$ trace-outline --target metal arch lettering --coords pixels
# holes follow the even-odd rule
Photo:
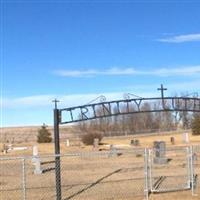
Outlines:
[[[142,107],[143,103],[147,102],[151,104],[157,100],[162,102],[163,98],[143,98],[122,100],[105,102],[91,104],[80,106],[73,107],[69,108],[59,109],[60,117],[60,124],[64,124],[94,119],[114,116],[118,115],[131,114],[143,112],[157,112],[172,111],[170,112],[177,111],[181,111],[200,112],[200,98],[172,97],[166,97],[163,99],[167,102],[167,107],[166,107],[161,104],[163,106],[160,108],[153,108],[155,109],[150,108],[149,110],[142,110]],[[67,111],[69,115],[68,119],[64,121],[62,121],[62,113],[63,111]],[[135,106],[137,110],[130,110],[131,105]],[[120,106],[122,106],[127,109],[122,111]],[[98,114],[98,112],[100,109],[102,113]],[[117,108],[114,111],[113,108]],[[81,117],[77,117],[77,115],[79,116]]]
[[[110,114],[111,116],[111,113],[112,115],[111,106],[109,102],[107,103],[103,103],[101,104],[102,106],[103,112],[106,117],[106,114]],[[109,106],[107,108],[106,104]]]
[[[138,100],[133,100],[133,101],[136,105],[139,112],[140,110],[140,106],[142,102],[142,99],[136,99]]]
[[[89,110],[88,109],[85,105],[84,107],[80,107],[81,112],[81,116],[82,120],[87,120],[89,117],[85,114],[88,113]],[[85,110],[84,111],[84,109],[85,109]]]

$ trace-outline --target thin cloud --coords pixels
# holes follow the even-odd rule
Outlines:
[[[200,66],[189,66],[187,67],[171,68],[163,68],[156,70],[153,72],[152,71],[152,75],[165,76],[191,76],[200,74]]]
[[[77,70],[59,70],[55,71],[55,74],[60,76],[73,77],[91,77],[97,75],[95,74],[99,74],[99,72],[95,70],[87,70],[83,71]]]
[[[200,65],[198,66],[192,66],[173,68],[159,68],[151,70],[137,70],[134,68],[113,68],[107,69],[103,71],[92,69],[87,70],[83,71],[84,70],[59,70],[54,72],[56,75],[64,77],[72,77],[76,78],[80,77],[89,78],[87,77],[106,76],[125,76],[142,75],[161,76],[190,76],[199,75],[200,73]]]
[[[119,68],[112,68],[110,69],[109,69],[104,72],[101,73],[104,75],[134,75],[139,73],[139,71],[138,71],[133,68],[123,68],[125,69]]]
[[[133,75],[139,73],[133,68],[124,68],[126,69],[118,68],[110,68],[103,71],[95,70],[96,69],[82,70],[58,70],[53,73],[60,76],[69,77],[91,77],[103,75],[111,76],[114,75]]]
[[[37,95],[33,96],[30,96],[14,98],[3,98],[2,101],[1,106],[7,108],[18,108],[22,107],[26,108],[33,107],[38,106],[36,107],[41,107],[52,104],[53,106],[52,100],[56,98],[55,97],[54,95]]]
[[[39,109],[47,107],[53,109],[54,105],[52,101],[56,98],[59,100],[58,107],[67,107],[80,105],[89,104],[87,103],[92,102],[96,99],[98,100],[94,102],[99,102],[100,100],[96,97],[104,96],[106,97],[105,101],[109,101],[119,99],[123,99],[124,97],[124,93],[122,92],[112,92],[110,93],[102,93],[104,94],[96,93],[77,94],[71,95],[42,95],[30,96],[14,98],[4,98],[2,102],[3,102],[1,106],[5,109],[19,109],[23,108],[24,109],[31,108],[35,108]],[[146,92],[140,93],[136,95],[144,97],[151,96],[155,93]]]
[[[55,94],[43,95],[39,95],[22,97],[14,98],[3,98],[1,107],[5,109],[39,109],[44,108],[53,109],[54,105],[52,101],[56,98],[59,99],[58,107],[62,108],[63,107],[68,107],[87,104],[93,100],[98,99],[94,102],[99,102],[98,97],[102,95],[106,97],[106,101],[116,100],[123,99],[126,93],[134,94],[133,97],[134,99],[134,95],[142,97],[156,97],[161,95],[157,89],[160,84],[147,84],[141,85],[135,85],[124,87],[124,89],[118,92],[98,93],[89,93],[81,94],[63,95]],[[190,92],[198,92],[200,91],[198,87],[196,87],[200,85],[200,80],[193,80],[195,81],[184,82],[186,81],[170,83],[166,83],[165,85],[168,89],[166,93],[170,94],[178,92],[185,92],[189,89]]]
[[[180,35],[171,37],[158,39],[157,41],[161,42],[172,43],[178,43],[191,42],[200,41],[200,34],[198,33],[199,34],[194,34]]]

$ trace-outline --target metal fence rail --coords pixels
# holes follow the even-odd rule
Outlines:
[[[56,199],[55,166],[55,157],[59,156],[61,163],[61,180],[62,200],[103,200],[116,199],[114,200],[148,199],[150,192],[162,192],[178,190],[191,189],[194,183],[193,194],[199,194],[200,158],[200,148],[197,146],[192,148],[192,153],[188,148],[166,149],[166,157],[171,159],[166,165],[156,165],[153,160],[155,152],[149,149],[129,150],[119,150],[103,152],[72,153],[63,155],[50,155],[37,157],[40,161],[41,173],[35,173],[34,157],[0,158],[0,200],[31,200],[35,199],[40,200],[45,199],[52,200]],[[193,184],[190,180],[194,180]]]

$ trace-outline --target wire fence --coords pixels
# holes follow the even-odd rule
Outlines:
[[[199,182],[198,175],[200,175],[200,146],[193,147],[192,158],[190,157],[191,153],[190,148],[166,149],[166,156],[167,160],[166,164],[156,164],[154,161],[155,155],[155,151],[150,149],[124,150],[120,150],[101,152],[75,153],[60,155],[61,181],[62,200],[109,200],[113,199],[117,200],[144,199],[148,199],[150,193],[157,192],[191,189],[191,180],[194,179],[194,193],[199,194]],[[56,200],[55,155],[48,155],[50,156],[30,157],[8,158],[0,158],[0,200],[9,200],[14,199],[19,200],[34,199],[41,200],[46,199],[51,200]]]

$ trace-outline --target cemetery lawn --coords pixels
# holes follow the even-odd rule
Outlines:
[[[123,168],[129,167],[133,165],[133,162],[136,165],[143,162],[143,157],[134,157],[135,158],[130,157],[120,158],[120,162],[114,158],[107,159],[106,164],[107,162],[106,168],[103,164],[101,159],[89,160],[71,160],[70,163],[67,157],[66,160],[66,164],[62,165],[62,169],[66,169],[66,171],[64,170],[62,175],[64,180],[66,177],[66,183],[68,181],[73,182],[86,181],[85,177],[86,178],[92,178],[96,179],[97,177],[92,176],[96,174],[95,171],[100,169],[99,175],[107,174],[107,170],[109,171],[116,170],[112,167]],[[130,136],[110,137],[104,137],[99,148],[103,151],[107,151],[109,149],[109,145],[113,144],[118,146],[123,149],[138,148],[149,148],[153,146],[153,142],[161,140],[166,142],[166,146],[186,146],[191,144],[196,145],[200,144],[200,136],[195,136],[189,135],[190,143],[186,145],[183,141],[182,134],[175,132],[177,133],[153,135],[149,136],[145,135]],[[32,156],[32,149],[33,145],[38,145],[40,155],[52,155],[54,152],[54,143],[46,144],[38,144],[34,142],[23,143],[16,144],[13,146],[21,146],[28,147],[28,149],[23,151],[13,151],[6,154],[1,153],[1,157],[18,156]],[[31,159],[27,163],[27,169],[28,187],[31,188],[35,186],[43,186],[46,184],[53,184],[55,178],[54,175],[54,171],[48,172],[42,175],[36,175],[32,174],[33,168],[31,164]],[[175,192],[156,194],[151,194],[149,198],[151,200],[200,200],[200,188],[199,190],[199,196],[192,196],[190,190],[186,191]],[[10,173],[10,169],[12,172],[12,176],[7,177],[8,180],[5,179],[2,184],[9,184],[12,179],[12,184],[18,185],[20,182],[21,162],[16,163],[12,163],[5,163],[5,167],[4,169],[6,173]],[[94,151],[92,146],[85,146],[79,141],[71,139],[70,142],[70,147],[66,147],[65,142],[61,142],[61,154],[76,152],[92,152]],[[129,186],[124,187],[123,183],[121,183],[121,188],[122,186],[125,195],[124,198],[117,198],[117,200],[129,200],[133,199],[138,200],[142,200],[143,197],[131,196],[131,192],[130,188],[139,187],[137,186],[138,182],[134,185],[134,181],[131,181]],[[139,172],[129,171],[123,171],[124,175],[119,173],[119,176],[113,176],[114,180],[120,178],[125,178],[129,177],[129,173],[134,177],[143,177],[143,168]],[[107,185],[105,189],[105,193],[103,195],[108,195],[108,200],[110,195],[114,195],[119,191],[115,188],[111,186]],[[43,191],[39,189],[37,193],[30,189],[29,194],[30,199],[36,199],[38,198],[33,196],[40,193],[42,194]],[[129,147],[131,139],[138,139],[140,144],[136,147]],[[91,189],[92,200],[98,199],[100,197],[96,198],[97,193],[103,188],[97,188],[94,192]],[[53,191],[49,191],[46,195],[46,199],[52,199],[49,197],[53,197],[51,193]],[[174,137],[175,141],[175,145],[171,145],[170,138]],[[13,197],[10,192],[10,198],[14,200],[17,193],[13,193]],[[90,176],[82,177],[81,173],[86,174],[90,174]],[[79,161],[83,164],[79,170],[80,164]],[[175,180],[172,184],[176,184]],[[7,164],[10,168],[6,167]],[[88,166],[88,162],[91,166]],[[82,163],[83,161],[86,163]],[[90,167],[94,166],[94,168]],[[143,183],[141,182],[141,186]]]
[[[189,134],[189,143],[184,143],[183,140],[182,133],[174,132],[170,132],[170,133],[146,135],[121,136],[108,137],[104,137],[99,148],[102,150],[108,150],[110,144],[116,145],[120,148],[125,149],[136,148],[152,148],[153,146],[153,142],[156,141],[165,141],[167,147],[177,146],[181,146],[196,145],[200,144],[200,135],[198,136],[193,136],[190,131]],[[41,155],[54,154],[54,143],[47,143],[39,144],[36,142],[22,142],[12,145],[15,147],[28,147],[28,149],[23,151],[12,151],[5,155],[1,152],[0,151],[0,156],[32,156],[32,149],[33,145],[37,145],[39,150],[39,154]],[[71,138],[70,141],[70,147],[67,147],[65,142],[63,141],[60,142],[61,150],[61,154],[69,153],[74,152],[84,152],[93,151],[93,146],[87,146],[83,144],[82,144],[81,140],[76,140],[78,139]],[[136,139],[139,140],[139,145],[136,147],[132,147],[131,148],[130,143],[132,139]],[[170,139],[172,137],[174,137],[175,141],[174,145],[171,144]],[[0,149],[2,149],[4,143],[0,143]]]

